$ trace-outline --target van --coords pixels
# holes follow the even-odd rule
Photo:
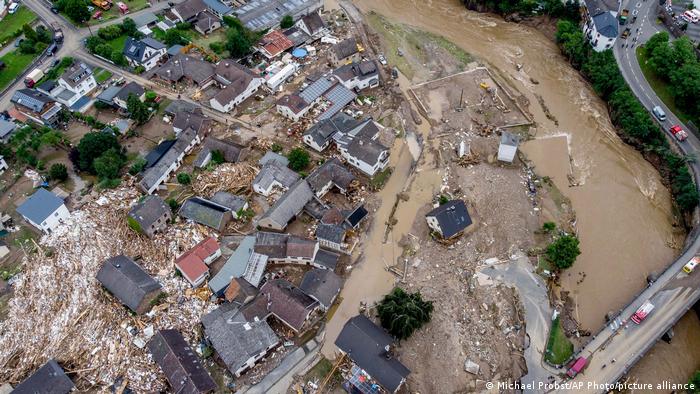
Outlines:
[[[666,115],[662,108],[659,106],[655,106],[652,111],[656,118],[661,121],[665,121],[666,119]]]
[[[55,54],[58,49],[58,45],[57,47],[56,43],[53,43],[48,47],[47,52],[49,56],[51,56],[55,55]]]
[[[17,3],[11,3],[8,8],[8,12],[11,14],[14,14],[17,10],[19,8],[19,4]]]

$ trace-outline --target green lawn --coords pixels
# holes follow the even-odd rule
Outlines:
[[[661,101],[684,123],[691,121],[696,125],[700,124],[700,122],[676,106],[674,99],[673,99],[671,86],[665,81],[658,77],[647,63],[646,49],[642,46],[641,46],[636,49],[636,55],[645,78]]]
[[[12,42],[16,32],[21,29],[24,24],[31,23],[38,17],[34,13],[25,6],[21,6],[15,14],[7,14],[0,24],[2,28],[0,31],[0,48]]]
[[[40,54],[21,54],[18,50],[14,50],[1,57],[0,56],[0,61],[4,62],[6,66],[0,73],[0,90],[3,89],[14,81],[17,77],[23,73],[32,62]]]
[[[573,353],[573,345],[566,336],[561,326],[559,317],[552,321],[552,326],[549,335],[546,351],[544,356],[546,361],[555,365],[560,365],[568,361]]]
[[[114,51],[118,51],[120,54],[124,50],[124,46],[126,41],[128,37],[124,35],[112,40],[107,43],[112,47]]]
[[[102,83],[112,77],[113,74],[110,71],[102,69],[98,67],[94,70],[94,74],[96,82],[98,83]]]
[[[209,45],[214,42],[218,42],[225,43],[226,39],[226,28],[222,27],[205,37],[192,28],[189,32],[189,36],[192,37],[193,42],[198,45],[203,46],[205,49],[210,50]]]

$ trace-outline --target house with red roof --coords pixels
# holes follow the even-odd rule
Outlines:
[[[200,286],[209,276],[210,272],[208,266],[219,257],[221,256],[221,252],[220,245],[214,237],[209,237],[199,243],[176,259],[175,264],[178,270],[189,283],[194,287]]]
[[[263,36],[260,40],[258,49],[260,53],[268,59],[272,59],[294,46],[294,44],[284,33],[279,30],[272,30]]]

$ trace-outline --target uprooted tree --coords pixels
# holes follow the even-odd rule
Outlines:
[[[432,301],[424,301],[420,292],[410,293],[405,292],[402,288],[396,287],[390,293],[386,295],[378,305],[377,310],[382,326],[389,331],[390,334],[400,340],[405,339],[409,337],[426,323],[430,321],[432,312],[434,307]]]

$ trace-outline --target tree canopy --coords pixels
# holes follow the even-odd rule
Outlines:
[[[86,134],[80,141],[77,146],[77,162],[75,163],[80,170],[87,171],[96,174],[96,170],[94,166],[95,160],[110,149],[114,149],[118,151],[121,149],[120,145],[117,139],[113,134],[100,132],[91,132]]]
[[[133,94],[129,94],[127,101],[127,109],[130,118],[134,120],[140,125],[146,123],[150,117],[150,111],[147,104],[141,101],[137,96]]]
[[[77,23],[81,23],[86,21],[90,19],[91,15],[88,9],[87,2],[83,0],[59,0],[56,4],[57,8],[65,13],[70,19]]]
[[[280,25],[280,26],[282,29],[286,29],[291,27],[294,25],[294,21],[292,16],[290,15],[285,15],[282,19]]]
[[[109,180],[119,178],[119,172],[124,163],[124,156],[115,148],[111,148],[95,159],[94,164],[95,172],[100,179],[107,179]]]
[[[569,235],[565,235],[558,238],[547,247],[546,254],[547,259],[561,269],[565,269],[571,267],[574,263],[577,256],[581,254],[579,247],[579,241],[576,237]]]
[[[309,165],[310,159],[310,155],[305,149],[301,148],[295,148],[290,151],[287,157],[289,161],[289,168],[295,171],[301,171],[305,169]]]
[[[377,311],[382,326],[392,335],[400,340],[410,337],[415,331],[419,329],[426,323],[430,321],[433,310],[433,305],[432,301],[424,301],[421,296],[420,292],[408,293],[397,286],[381,300],[377,307]]]
[[[61,163],[55,163],[50,167],[48,175],[50,179],[55,180],[61,181],[65,181],[68,177],[67,167]]]

